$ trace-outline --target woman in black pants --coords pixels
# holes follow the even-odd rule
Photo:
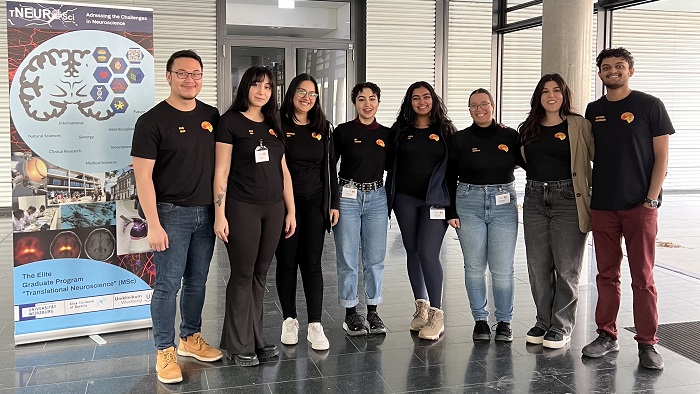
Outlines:
[[[392,162],[387,178],[388,210],[394,210],[407,254],[407,268],[415,299],[416,311],[410,325],[411,331],[419,331],[419,338],[437,340],[444,331],[443,314],[441,308],[443,272],[439,256],[442,243],[448,224],[446,220],[445,208],[451,205],[446,180],[449,141],[455,132],[455,127],[447,116],[446,108],[430,84],[420,80],[411,85],[405,94],[397,120],[392,128],[393,142],[391,157]]]
[[[276,285],[284,320],[282,327],[281,342],[286,345],[294,345],[298,343],[299,324],[297,319],[296,300],[297,270],[301,271],[307,307],[308,321],[307,339],[314,350],[328,350],[329,344],[321,324],[323,293],[323,280],[321,262],[325,233],[338,222],[338,192],[331,126],[325,116],[318,100],[318,84],[311,75],[305,73],[297,76],[291,81],[280,110],[287,148],[285,154],[293,185],[297,227],[296,233],[287,239],[283,233],[276,251],[277,266],[276,273]]]
[[[215,208],[215,219],[214,230],[218,238],[225,242],[231,267],[230,279],[227,285],[224,321],[220,347],[226,350],[237,365],[248,366],[258,365],[260,359],[268,359],[279,354],[276,346],[266,344],[263,333],[263,300],[267,273],[279,240],[280,232],[284,230],[287,237],[292,236],[296,228],[295,210],[291,179],[285,160],[285,151],[275,96],[275,84],[273,74],[265,67],[251,67],[244,73],[231,108],[222,116],[216,132],[216,152],[214,182]]]

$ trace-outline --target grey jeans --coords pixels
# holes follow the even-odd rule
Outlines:
[[[571,180],[548,182],[528,181],[526,185],[523,210],[524,236],[525,240],[527,261],[531,290],[537,311],[537,321],[536,325],[546,330],[553,330],[565,334],[570,334],[574,328],[578,298],[578,287],[586,236],[579,228],[575,196]]]

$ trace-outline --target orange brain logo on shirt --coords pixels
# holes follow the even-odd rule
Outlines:
[[[439,136],[435,134],[430,134],[429,137],[430,140],[439,141]]]
[[[509,149],[507,145],[503,144],[499,144],[501,145],[498,145],[498,149],[504,151],[504,152],[508,152]]]
[[[277,136],[276,132],[272,129],[269,129],[268,133],[276,137],[277,137]]]
[[[311,135],[312,137],[313,138],[320,141],[322,139],[322,135],[318,133],[313,132]]]
[[[376,142],[377,145],[381,147],[385,147],[385,144],[383,140],[381,139],[377,139]]]
[[[559,139],[563,141],[565,138],[566,140],[566,134],[562,132],[557,132],[554,136],[554,137]]]
[[[211,133],[212,131],[213,133],[213,127],[211,123],[207,121],[205,121],[201,123],[201,125],[202,129],[207,130]]]
[[[631,123],[634,119],[634,115],[630,112],[626,112],[621,115],[621,120],[627,121],[627,123]]]

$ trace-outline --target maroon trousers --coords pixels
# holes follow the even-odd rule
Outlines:
[[[637,333],[635,340],[641,344],[655,344],[659,341],[656,335],[658,323],[657,306],[657,294],[653,274],[656,237],[658,229],[657,222],[658,210],[641,206],[629,210],[613,211],[592,210],[591,218],[598,272],[596,279],[598,294],[595,316],[598,332],[605,331],[616,339],[618,335],[616,322],[620,304],[621,293],[620,284],[622,253],[621,241],[624,236],[632,281],[634,322]]]

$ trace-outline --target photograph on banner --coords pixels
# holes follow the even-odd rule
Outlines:
[[[147,224],[134,208],[135,190],[130,153],[136,119],[155,104],[153,41],[153,11],[148,9],[67,3],[52,1],[7,1],[7,20],[13,220],[15,343],[23,343],[150,326],[150,298],[154,269],[147,241]]]

